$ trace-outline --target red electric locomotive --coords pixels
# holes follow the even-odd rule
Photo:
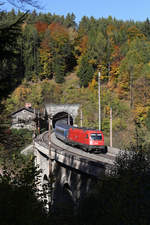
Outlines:
[[[68,138],[69,142],[73,143],[71,144],[76,144],[78,145],[85,150],[90,152],[95,151],[93,152],[98,152],[103,151],[101,152],[106,152],[107,150],[106,146],[104,144],[104,136],[102,132],[102,131],[92,129],[78,128],[73,127],[69,129]]]
[[[56,123],[55,128],[55,133],[56,137],[71,145],[78,146],[86,151],[91,152],[97,152],[97,153],[101,152],[105,153],[107,152],[107,148],[104,144],[104,137],[103,132],[98,130],[85,128],[81,128],[75,127],[62,123]]]

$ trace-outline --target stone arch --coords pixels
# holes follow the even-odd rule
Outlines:
[[[48,177],[45,173],[42,180],[42,184],[43,190],[47,188],[49,181]]]
[[[62,195],[64,199],[64,202],[70,207],[68,208],[72,208],[73,209],[75,205],[75,200],[74,198],[72,189],[70,183],[66,180],[65,179],[62,185]]]
[[[43,183],[48,183],[48,178],[46,174],[44,174],[43,179]]]
[[[63,176],[61,180],[61,186],[62,184],[63,191],[69,191],[70,193],[71,189],[70,183],[66,176]]]
[[[52,119],[52,125],[54,129],[55,127],[55,123],[59,120],[63,120],[64,123],[68,124],[69,121],[70,125],[73,125],[73,119],[72,115],[71,115],[68,113],[64,111],[61,112],[59,112],[54,115]]]

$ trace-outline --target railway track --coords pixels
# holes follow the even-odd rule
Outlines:
[[[55,133],[52,133],[51,136],[51,145],[52,149],[54,149],[60,152],[64,151],[67,153],[71,154],[73,157],[82,159],[82,160],[86,159],[97,162],[106,161],[110,164],[113,164],[117,155],[115,151],[114,154],[109,147],[108,150],[109,151],[105,154],[102,153],[100,154],[89,153],[82,150],[76,147],[73,147],[66,144],[59,140],[55,137]],[[38,138],[36,139],[38,143],[44,147],[49,148],[49,136],[48,132],[46,132],[38,136]]]

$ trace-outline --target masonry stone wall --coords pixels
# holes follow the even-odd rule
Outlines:
[[[85,197],[88,192],[92,190],[95,184],[98,180],[94,177],[80,172],[82,171],[76,170],[75,170],[62,164],[58,162],[56,164],[55,162],[54,172],[53,170],[54,175],[57,179],[56,178],[55,186],[53,194],[53,207],[58,210],[59,209],[60,210],[61,209],[63,205],[70,207],[75,208],[81,200]]]
[[[55,178],[55,182],[53,184],[53,193],[52,197],[53,201],[53,208],[56,210],[60,210],[64,207],[61,206],[70,207],[73,209],[78,205],[79,201],[85,197],[86,193],[88,193],[94,186],[98,179],[95,177],[82,172],[82,171],[78,170],[59,162],[59,160],[52,160],[52,172]],[[48,179],[49,175],[49,161],[47,155],[46,151],[44,155],[43,152],[38,149],[35,148],[34,150],[36,158],[36,165],[38,165],[42,170],[40,181],[39,189],[42,189],[42,185],[44,184],[45,180],[45,175]]]
[[[80,200],[84,198],[87,193],[92,190],[94,186],[98,181],[100,176],[102,176],[106,172],[105,167],[95,165],[95,163],[88,165],[88,161],[83,162],[83,160],[79,161],[81,160],[77,157],[70,154],[66,155],[68,154],[64,151],[60,151],[52,148],[51,158],[52,166],[52,174],[54,175],[55,181],[53,184],[53,193],[52,197],[53,201],[53,208],[56,210],[62,210],[62,206],[68,207],[74,209],[78,204]],[[40,184],[39,188],[41,189],[43,184],[45,183],[45,177],[49,179],[49,150],[46,148],[36,143],[34,152],[36,157],[36,165],[39,165],[39,168],[42,169],[42,172],[40,180]],[[93,175],[91,174],[93,170]]]
[[[48,103],[50,104],[46,104],[45,107],[47,114],[53,116],[58,113],[61,112],[66,112],[72,116],[74,120],[78,114],[78,109],[79,111],[80,104],[56,104]]]

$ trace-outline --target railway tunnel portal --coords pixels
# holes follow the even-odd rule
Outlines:
[[[72,125],[74,124],[74,121],[72,115],[68,114],[70,113],[64,112],[59,112],[53,116],[52,121],[52,127],[55,128],[55,125],[58,120],[60,121],[60,120],[64,122],[65,123]]]
[[[45,110],[47,115],[51,120],[51,125],[54,129],[55,128],[55,124],[58,120],[62,120],[66,123],[71,124],[69,125],[73,125],[76,118],[78,114],[78,109],[79,111],[80,104],[60,104],[48,103],[46,104],[45,105]]]

